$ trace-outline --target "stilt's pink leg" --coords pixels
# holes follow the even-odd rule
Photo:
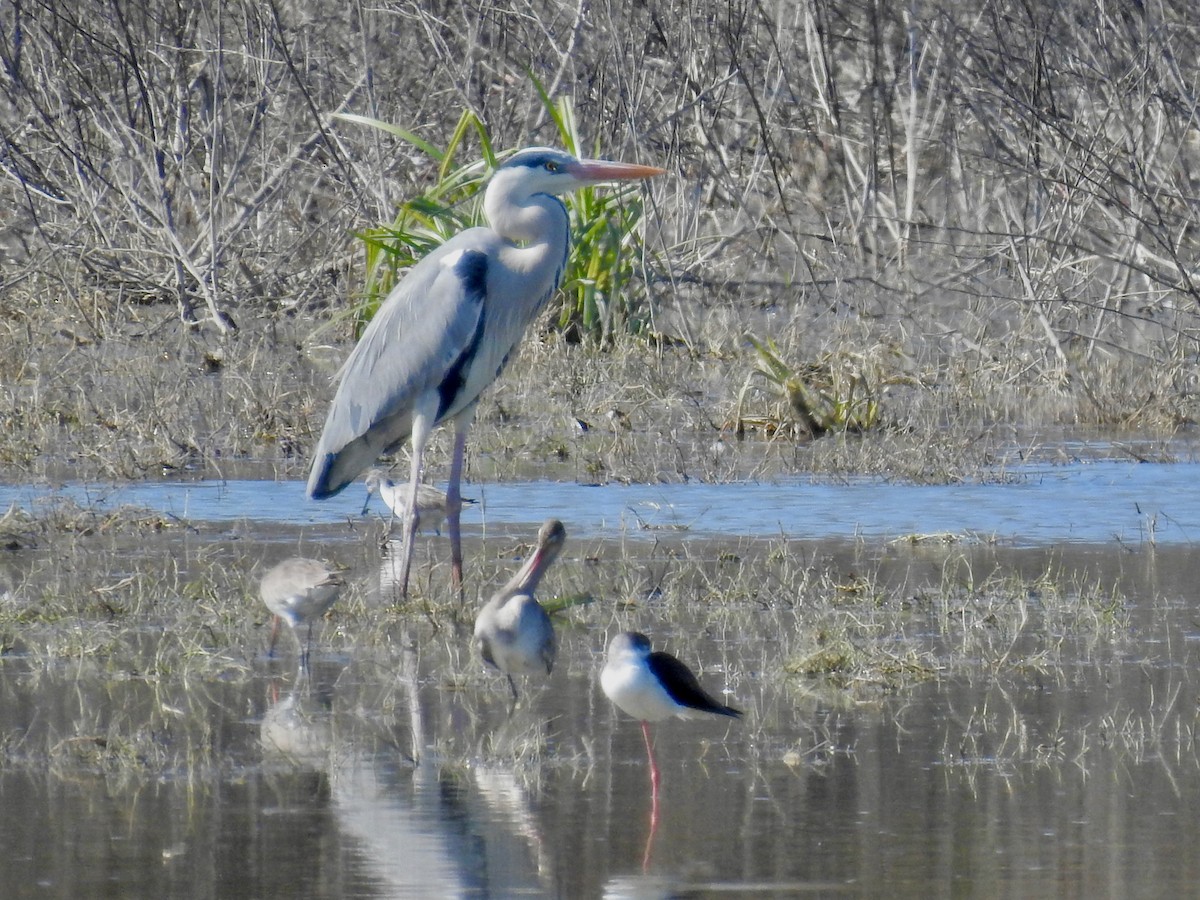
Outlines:
[[[651,805],[650,828],[644,851],[642,867],[644,872],[648,871],[650,865],[653,842],[656,834],[659,822],[659,797],[660,775],[653,752],[653,748],[649,732],[649,723],[642,720],[641,725],[649,760],[652,792]]]

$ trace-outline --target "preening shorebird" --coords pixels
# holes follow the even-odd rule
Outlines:
[[[535,549],[510,581],[488,601],[478,614],[474,628],[474,640],[483,662],[506,675],[515,702],[519,696],[513,676],[551,672],[556,654],[555,634],[549,616],[535,598],[535,591],[543,575],[560,553],[566,537],[565,527],[558,519],[549,519],[540,528]]]
[[[502,373],[527,328],[554,293],[561,281],[569,250],[569,216],[558,196],[592,184],[643,179],[662,173],[661,169],[642,165],[579,159],[555,149],[535,148],[518,151],[496,169],[484,194],[484,213],[491,226],[471,228],[452,238],[412,267],[384,301],[339,373],[339,382],[314,457],[307,488],[310,498],[323,499],[338,493],[381,456],[412,440],[410,498],[420,484],[426,445],[433,428],[445,422],[454,423],[455,435],[446,502],[454,584],[461,585],[462,563],[459,523],[464,447],[480,394]],[[413,544],[420,513],[405,516],[399,584],[402,595],[407,593]]]
[[[267,608],[276,616],[270,639],[270,647],[273,652],[279,619],[286,621],[295,635],[301,651],[301,668],[306,670],[312,631],[312,622],[323,616],[336,600],[345,585],[345,580],[323,562],[309,558],[295,557],[284,560],[269,570],[260,581],[260,593]],[[301,641],[297,628],[306,622],[308,627],[305,640]]]

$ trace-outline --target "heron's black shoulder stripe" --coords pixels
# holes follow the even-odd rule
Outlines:
[[[455,262],[452,271],[461,280],[464,292],[471,301],[479,306],[479,315],[475,330],[467,345],[451,367],[439,387],[439,403],[437,417],[439,421],[452,407],[466,383],[466,373],[479,348],[485,328],[486,308],[485,304],[488,257],[484,253],[469,250],[463,252],[459,260]]]
[[[486,290],[486,277],[488,262],[487,254],[478,251],[467,250],[462,252],[460,258],[454,265],[452,271],[461,280],[465,292],[468,296],[477,295],[482,297]]]

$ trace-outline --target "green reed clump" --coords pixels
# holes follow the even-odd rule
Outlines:
[[[444,150],[406,129],[363,116],[344,115],[340,118],[382,129],[419,149],[438,163],[437,181],[420,195],[402,203],[392,224],[364,229],[359,236],[366,252],[363,300],[351,311],[361,332],[404,271],[455,234],[483,223],[481,205],[483,188],[500,161],[483,120],[469,110],[463,112]],[[638,334],[646,326],[646,290],[636,290],[637,272],[647,254],[639,229],[645,207],[636,188],[584,188],[563,198],[571,220],[572,244],[555,321],[559,329],[573,339],[607,340],[616,329]],[[582,141],[569,97],[553,100],[535,80],[535,86],[565,150],[581,156]],[[478,139],[480,159],[461,164],[455,159],[469,136]]]
[[[363,229],[358,236],[365,250],[364,288],[361,301],[351,311],[359,333],[373,316],[403,272],[455,234],[481,223],[481,214],[477,200],[489,173],[498,163],[486,126],[472,111],[463,112],[445,148],[440,149],[402,127],[364,116],[344,114],[339,118],[383,130],[414,146],[438,163],[437,180],[419,196],[402,203],[392,224]],[[478,139],[481,158],[462,165],[456,162],[456,154],[471,133]]]

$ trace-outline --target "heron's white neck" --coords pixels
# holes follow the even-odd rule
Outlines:
[[[559,199],[548,194],[516,195],[503,182],[493,181],[485,193],[484,212],[493,230],[504,239],[514,245],[515,251],[505,256],[514,268],[529,272],[543,265],[561,267],[569,245],[569,219],[564,206]]]

